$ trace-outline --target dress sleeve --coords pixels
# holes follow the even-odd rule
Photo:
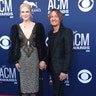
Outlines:
[[[9,63],[13,63],[13,64],[18,62],[18,61],[20,57],[20,51],[19,53],[20,46],[19,48],[20,43],[18,33],[18,29],[16,25],[14,25],[11,27],[10,34],[11,46],[10,46],[8,54],[8,61]]]
[[[45,37],[45,34],[43,25],[41,23],[37,23],[36,34],[36,40],[38,52],[40,62],[41,61],[45,61],[46,51]]]

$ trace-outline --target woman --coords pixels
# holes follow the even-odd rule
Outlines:
[[[22,20],[22,23],[18,24],[12,26],[11,31],[10,38],[12,42],[11,41],[11,46],[9,50],[9,61],[10,63],[14,63],[17,69],[20,73],[20,85],[22,96],[38,96],[36,95],[39,89],[39,62],[41,66],[44,62],[43,62],[45,55],[46,52],[45,39],[44,29],[41,23],[36,23],[31,21],[32,12],[31,10],[31,6],[29,4],[25,3],[22,3],[20,7],[20,16]]]

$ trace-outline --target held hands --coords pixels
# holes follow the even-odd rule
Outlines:
[[[46,66],[47,66],[45,62],[43,61],[41,61],[39,65],[40,65],[40,69],[42,70],[46,70]]]

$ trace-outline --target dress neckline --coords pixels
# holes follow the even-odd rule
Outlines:
[[[30,39],[34,29],[36,25],[37,24],[34,25],[30,35],[29,38],[26,37],[22,29],[18,23],[18,25],[24,37],[28,40]]]

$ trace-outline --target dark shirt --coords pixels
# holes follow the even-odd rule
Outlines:
[[[58,32],[54,33],[52,33],[50,37],[50,41],[49,50],[51,56],[52,56],[53,48],[56,36],[58,35]]]

